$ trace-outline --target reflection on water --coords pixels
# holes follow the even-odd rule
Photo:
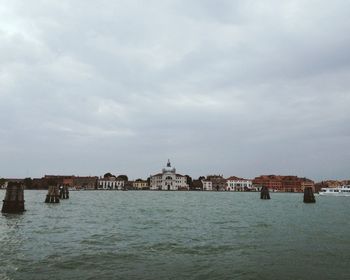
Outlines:
[[[44,204],[45,192],[39,191],[25,191],[26,211],[23,215],[0,215],[0,279],[107,279],[307,279],[350,279],[350,270],[347,264],[350,260],[350,253],[348,211],[350,200],[346,198],[319,197],[316,204],[302,204],[302,194],[273,194],[271,201],[260,200],[258,193],[157,192],[115,192],[101,191],[71,192],[70,199],[57,204]],[[4,197],[4,192],[0,190],[0,196]]]

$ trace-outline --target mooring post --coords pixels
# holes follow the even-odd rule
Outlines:
[[[312,187],[305,187],[304,192],[304,197],[303,202],[306,203],[314,203],[316,202]]]
[[[61,199],[65,199],[64,192],[64,186],[60,186],[59,189],[59,198]]]
[[[7,213],[22,213],[25,211],[24,206],[24,187],[21,183],[13,182],[9,182],[7,188],[5,196],[5,199],[3,200],[3,204],[2,211],[0,212]]]
[[[270,199],[269,189],[265,186],[264,185],[261,189],[261,193],[260,198],[263,199]]]
[[[64,187],[65,199],[69,199],[69,191],[68,186],[66,186]]]
[[[61,186],[59,187],[60,199],[69,199],[69,193],[68,186],[64,185],[65,186]]]
[[[60,195],[59,191],[59,187],[57,186],[49,186],[48,191],[48,193],[45,200],[45,203],[57,203],[61,202],[59,200]]]

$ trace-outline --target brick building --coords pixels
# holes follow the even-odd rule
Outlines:
[[[208,175],[206,179],[210,181],[211,181],[212,185],[212,190],[219,191],[225,191],[226,189],[226,179],[221,175]]]
[[[88,189],[86,190],[95,189],[96,187],[98,177],[94,176],[85,176],[63,175],[46,175],[42,178],[34,178],[32,181],[32,187],[35,189],[47,189],[49,185],[64,185],[72,188],[81,189]]]
[[[280,191],[282,191],[282,182],[281,177],[283,176],[269,175],[262,175],[258,177],[257,176],[254,180],[253,178],[253,186],[257,188],[266,187],[271,190]]]
[[[262,187],[264,186],[273,191],[286,192],[303,192],[305,187],[312,187],[314,191],[314,183],[312,180],[305,178],[300,178],[296,176],[291,176],[269,175],[262,175],[258,177],[256,177],[253,181],[253,185],[258,188]]]

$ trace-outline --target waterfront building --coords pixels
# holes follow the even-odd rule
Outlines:
[[[258,188],[265,187],[273,191],[286,192],[303,192],[305,187],[312,187],[313,190],[315,190],[314,183],[312,180],[305,178],[300,178],[296,176],[290,176],[270,175],[260,175],[262,176],[256,177],[253,181],[253,185]]]
[[[46,175],[42,178],[44,184],[48,185],[49,183],[57,185],[64,185],[69,187],[73,187],[74,183],[74,175]]]
[[[271,175],[262,175],[253,179],[253,186],[258,189],[260,189],[263,187],[267,187],[269,190],[274,191],[282,191],[282,183],[281,176]]]
[[[98,178],[97,176],[85,176],[65,175],[45,175],[44,177],[40,178],[33,178],[32,181],[32,188],[35,189],[47,189],[50,184],[71,187],[69,188],[84,189],[89,190],[96,189],[96,186]]]
[[[137,190],[140,190],[149,188],[147,180],[137,179],[133,182],[133,188]]]
[[[209,175],[208,177],[207,175],[207,180],[211,181],[212,183],[212,190],[219,191],[224,191],[226,188],[226,179],[223,178],[223,175]]]
[[[150,176],[150,189],[153,190],[187,190],[189,189],[189,185],[187,183],[187,177],[183,175],[179,174],[176,173],[176,170],[173,166],[172,168],[169,159],[166,167],[163,168],[161,173],[156,174]]]
[[[288,192],[304,192],[304,189],[307,187],[311,187],[313,190],[314,192],[314,183],[312,180],[305,178],[300,178],[296,176],[283,176],[282,179],[282,183],[283,191]]]
[[[202,179],[204,180],[201,180],[203,187],[203,191],[211,191],[213,190],[213,186],[212,181],[211,181],[207,179]]]
[[[252,186],[252,180],[248,179],[245,179],[234,176],[232,176],[226,179],[226,190],[229,191],[249,191],[253,189]]]
[[[125,183],[125,181],[118,178],[112,175],[113,176],[104,177],[100,177],[98,180],[97,184],[97,188],[101,190],[120,190],[124,189]]]
[[[62,185],[69,187],[73,187],[74,186],[74,182],[75,176],[66,176],[62,178]]]

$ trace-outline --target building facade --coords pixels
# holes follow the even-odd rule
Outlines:
[[[262,175],[253,179],[253,184],[255,188],[260,189],[263,187],[267,187],[269,190],[276,191],[281,191],[283,190],[282,186],[282,182],[281,177],[283,176],[269,175]]]
[[[272,191],[285,192],[303,192],[305,187],[312,187],[313,190],[315,190],[314,182],[312,180],[305,178],[300,178],[296,176],[288,176],[266,175],[261,175],[263,176],[256,177],[253,181],[253,185],[258,188],[265,187],[266,187]]]
[[[314,187],[314,183],[312,180],[305,178],[300,178],[296,176],[284,176],[282,179],[282,181],[283,191],[288,192],[303,192],[305,188],[306,187],[310,187],[315,191]]]
[[[226,179],[221,175],[209,175],[208,177],[207,175],[207,180],[211,181],[212,185],[212,190],[217,191],[225,191],[226,187]]]
[[[133,182],[133,188],[137,190],[142,190],[147,189],[149,188],[147,180],[137,179]]]
[[[112,176],[108,177],[103,177],[99,178],[97,184],[97,188],[100,190],[123,190],[125,185],[125,182],[126,181],[117,179],[115,176]]]
[[[235,176],[232,176],[226,179],[226,190],[229,191],[250,191],[253,189],[252,186],[252,180],[247,179],[239,178]]]
[[[187,183],[187,177],[176,173],[176,169],[172,167],[170,161],[168,160],[167,166],[163,168],[161,173],[155,175],[151,175],[150,178],[150,189],[153,190],[173,190],[171,191],[180,190],[189,190],[189,186]]]
[[[203,187],[203,191],[211,191],[213,190],[213,186],[212,181],[211,181],[207,179],[203,179],[202,182]]]

